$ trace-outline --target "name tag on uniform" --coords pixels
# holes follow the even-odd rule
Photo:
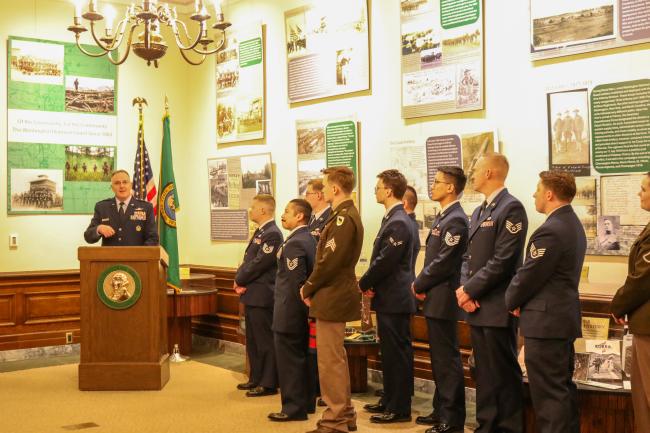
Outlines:
[[[487,227],[493,227],[494,225],[494,221],[490,220],[487,220],[480,224],[481,229],[482,228]]]
[[[441,235],[441,231],[436,227],[431,230],[431,235],[434,236],[439,236]]]
[[[134,212],[130,217],[131,220],[140,221],[145,221],[146,219],[146,211],[138,209],[134,211]]]
[[[261,238],[255,238],[254,241],[254,243],[259,245],[260,243],[261,245]]]
[[[108,218],[102,218],[101,221],[104,222],[108,222],[111,220]]]

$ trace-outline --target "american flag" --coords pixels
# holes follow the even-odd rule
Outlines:
[[[138,134],[138,145],[135,159],[133,185],[133,194],[136,198],[150,202],[153,206],[154,210],[154,215],[157,216],[157,191],[155,185],[149,157],[144,140],[144,131],[142,118],[140,120]]]

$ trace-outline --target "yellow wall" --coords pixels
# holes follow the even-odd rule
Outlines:
[[[388,141],[406,137],[465,132],[472,129],[489,127],[498,129],[502,149],[511,160],[511,171],[507,185],[526,205],[533,231],[544,219],[534,211],[532,196],[537,180],[536,173],[547,167],[546,93],[560,85],[590,87],[596,84],[647,78],[650,67],[647,45],[615,50],[532,64],[528,55],[528,2],[486,1],[485,19],[486,31],[486,109],[482,112],[406,121],[400,118],[399,0],[374,0],[370,7],[372,91],[351,97],[331,99],[315,104],[288,105],[284,40],[284,11],[301,5],[303,0],[239,0],[226,7],[227,18],[234,23],[261,22],[266,25],[266,144],[216,148],[214,58],[197,67],[186,66],[171,47],[159,70],[147,68],[142,60],[132,56],[119,70],[119,165],[130,170],[133,162],[137,126],[136,111],[129,104],[134,96],[145,96],[151,104],[145,113],[147,143],[154,168],[158,167],[160,150],[160,119],[163,95],[168,93],[172,106],[172,138],[176,175],[182,208],[178,215],[181,263],[236,266],[241,259],[246,244],[209,241],[209,208],[206,158],[271,151],[276,171],[276,197],[280,208],[296,194],[295,120],[355,114],[361,124],[361,202],[366,234],[363,257],[368,258],[384,209],[375,203],[373,191],[376,173],[389,167]],[[4,271],[71,268],[77,267],[76,248],[83,243],[82,233],[90,216],[52,216],[8,217],[3,210],[0,214],[0,269]],[[33,0],[17,2],[0,2],[0,37],[4,40],[9,35],[38,37],[61,40],[73,40],[66,29],[73,8],[66,2],[51,0]],[[620,284],[626,273],[625,258],[592,258],[590,280],[601,283]],[[0,155],[0,167],[6,167],[6,125],[2,123],[0,133],[3,151]],[[8,233],[19,233],[21,246],[15,251],[8,250]],[[6,210],[6,178],[0,177],[0,207]],[[0,90],[0,112],[6,110],[6,86]],[[6,55],[0,59],[0,69],[6,71]]]

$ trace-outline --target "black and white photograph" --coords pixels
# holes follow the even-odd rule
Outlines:
[[[265,180],[257,180],[256,183],[256,193],[259,194],[265,194],[272,195],[271,181],[272,180],[269,179]]]
[[[615,0],[530,0],[531,17],[532,45],[534,49],[552,48],[593,42],[606,39],[615,38],[617,19],[615,15]]]
[[[217,131],[218,137],[226,137],[232,135],[235,131],[236,109],[232,101],[224,98],[220,98],[217,104]]]
[[[421,68],[423,69],[436,66],[442,64],[442,51],[441,44],[439,41],[435,41],[432,48],[420,51],[420,58]]]
[[[620,381],[622,377],[621,359],[619,354],[609,353],[603,354],[591,353],[590,356],[587,377],[588,380],[603,381]]]
[[[298,155],[321,154],[325,152],[325,127],[315,127],[313,128],[297,129]]]
[[[228,208],[228,184],[227,159],[210,159],[208,162],[208,169],[210,192],[210,199],[211,209]]]
[[[240,74],[239,69],[235,64],[235,66],[225,67],[219,67],[217,70],[217,91],[219,91],[231,89],[237,86],[239,82],[239,78]]]
[[[568,91],[552,93],[547,94],[548,141],[551,167],[559,165],[565,166],[570,165],[584,166],[587,171],[590,160],[589,114],[588,89],[577,89]]]
[[[325,158],[320,159],[298,160],[298,193],[301,197],[305,194],[308,182],[312,179],[322,178],[321,170],[326,168],[325,162]]]
[[[233,61],[238,59],[238,44],[236,36],[227,36],[225,46],[225,48],[216,54],[217,64],[222,64],[228,62]]]
[[[260,131],[263,129],[263,117],[264,103],[262,97],[250,97],[240,96],[237,102],[237,110],[236,114],[237,122],[237,133],[242,134]]]
[[[434,47],[434,43],[440,46],[440,38],[435,36],[433,28],[429,21],[419,21],[405,23],[402,28],[402,35],[401,39],[402,51],[402,55],[404,56],[435,48]]]
[[[593,240],[596,236],[597,230],[597,202],[596,179],[592,177],[576,177],[576,194],[572,206],[580,221],[585,231],[587,239]]]
[[[477,55],[476,51],[480,50],[482,46],[482,41],[481,26],[477,24],[476,25],[464,26],[449,30],[445,30],[442,40],[442,49],[446,58],[462,58],[469,55],[473,56]]]
[[[106,182],[110,182],[110,176],[115,168],[115,148],[104,146],[71,146],[65,146],[65,181]]]
[[[410,16],[422,13],[431,11],[434,6],[434,0],[400,0],[400,8],[402,16]]]
[[[247,189],[257,189],[256,181],[261,180],[270,180],[272,172],[270,154],[258,154],[260,155],[242,156],[241,158],[242,188]]]
[[[480,66],[477,62],[472,64],[458,65],[457,72],[457,86],[456,105],[459,107],[476,106],[481,104],[481,89],[480,85],[481,81],[481,73]]]
[[[586,381],[588,373],[589,367],[590,354],[586,353],[575,353],[574,358],[574,367],[573,380],[577,382],[580,381]]]
[[[346,86],[350,81],[350,75],[351,65],[350,65],[353,60],[353,48],[345,48],[347,49],[336,50],[336,84],[340,86]]]
[[[413,73],[403,74],[403,105],[408,106],[442,102],[445,101],[453,101],[455,98],[455,77],[454,75],[455,69],[454,65],[447,67],[440,67]]]
[[[621,247],[618,234],[620,230],[620,217],[611,215],[602,215],[598,217],[597,224],[597,249],[600,251],[617,251],[621,249]]]
[[[43,169],[11,169],[10,176],[10,194],[11,200],[10,211],[63,211],[63,170]]]
[[[303,14],[295,14],[297,15],[287,16],[285,18],[286,33],[287,55],[290,58],[304,54],[307,49],[307,39],[305,15]]]
[[[19,40],[11,40],[10,61],[11,80],[39,84],[63,85],[64,60],[64,46],[61,44],[54,44],[42,42]]]
[[[114,112],[115,95],[114,88],[114,81],[109,79],[103,79],[69,75],[65,77],[65,110],[69,112],[110,113]]]

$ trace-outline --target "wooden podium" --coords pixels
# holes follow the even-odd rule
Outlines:
[[[79,390],[161,390],[169,379],[169,356],[167,348],[167,310],[166,271],[168,256],[160,246],[150,247],[80,247],[77,252],[80,263],[81,308],[81,349],[79,369]]]

